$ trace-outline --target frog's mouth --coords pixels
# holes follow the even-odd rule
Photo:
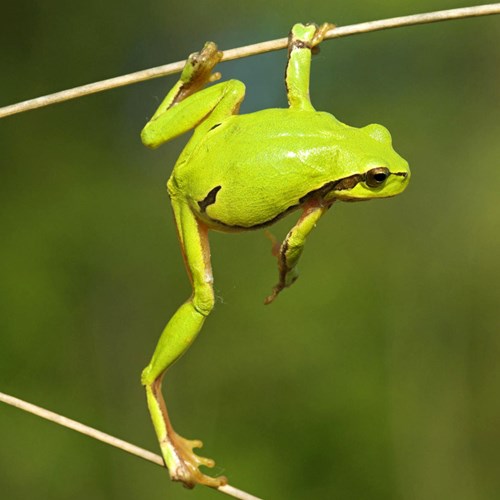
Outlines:
[[[329,191],[338,191],[351,190],[362,181],[372,188],[383,187],[386,180],[390,178],[390,176],[399,176],[405,178],[409,176],[408,172],[377,172],[373,175],[371,170],[363,174],[357,174],[329,183],[330,187]],[[376,176],[382,176],[378,178],[378,180]],[[321,188],[322,190],[326,185]]]
[[[384,168],[376,168],[364,173],[356,174],[334,181],[329,182],[301,199],[301,202],[312,196],[318,195],[326,201],[332,201],[336,199],[344,201],[361,201],[376,198],[383,198],[395,196],[404,190],[407,186],[410,175],[408,171],[390,172]]]
[[[268,220],[252,226],[229,225],[208,215],[208,219],[226,230],[235,231],[254,229],[260,229],[273,224],[290,213],[298,209],[309,201],[315,198],[319,198],[329,206],[337,199],[344,201],[365,201],[375,198],[390,197],[394,196],[403,190],[408,182],[410,175],[408,171],[396,172],[391,172],[387,171],[387,177],[378,179],[380,183],[379,187],[363,188],[364,194],[356,193],[351,194],[358,184],[372,182],[367,178],[369,173],[358,174],[354,174],[350,176],[326,183],[322,186],[309,192],[300,198],[299,202],[289,207],[274,217]],[[205,215],[207,207],[215,202],[216,195],[222,186],[217,186],[208,193],[204,200],[198,202],[201,213]],[[387,191],[384,189],[387,185],[386,181],[392,176],[402,177],[404,179],[398,183],[404,187],[391,191]],[[382,195],[374,195],[378,190],[385,193]]]
[[[399,176],[404,178],[408,178],[408,172],[389,172],[383,173],[383,177],[379,177],[378,181],[375,177],[376,184],[374,184],[373,174],[371,174],[371,178],[369,180],[370,173],[371,171],[361,174],[356,174],[337,180],[328,182],[319,188],[308,193],[300,199],[300,203],[303,203],[312,197],[317,196],[325,198],[330,192],[349,191],[355,188],[359,183],[363,182],[373,189],[379,188],[382,189],[387,179],[388,179],[392,176]],[[378,172],[374,175],[382,174],[382,172]]]

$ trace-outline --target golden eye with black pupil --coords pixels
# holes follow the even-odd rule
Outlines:
[[[390,173],[389,169],[385,167],[379,167],[369,170],[365,175],[365,181],[368,186],[373,188],[378,187],[383,184],[388,177],[389,177]]]

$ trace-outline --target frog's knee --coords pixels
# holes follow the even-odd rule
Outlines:
[[[215,301],[214,295],[212,287],[207,284],[202,287],[198,288],[195,292],[191,300],[194,308],[197,312],[204,316],[208,316],[214,307]]]
[[[151,364],[148,365],[148,366],[144,368],[141,374],[141,384],[144,386],[150,385],[154,380],[154,377],[151,377],[151,372],[152,372],[151,368]]]

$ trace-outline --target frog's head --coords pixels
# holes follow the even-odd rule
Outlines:
[[[345,137],[346,147],[341,149],[338,159],[343,176],[335,185],[332,194],[335,198],[343,200],[360,200],[395,196],[403,191],[409,183],[410,173],[408,162],[396,153],[393,149],[391,135],[385,127],[377,124],[372,124],[362,128],[349,127]]]

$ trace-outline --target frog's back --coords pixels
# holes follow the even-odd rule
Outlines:
[[[189,193],[188,201],[201,218],[215,221],[228,228],[247,228],[264,225],[300,204],[300,198],[329,181],[332,169],[336,162],[337,137],[342,136],[344,126],[328,113],[279,109],[269,109],[249,114],[232,116],[214,128],[192,147],[188,146],[175,167],[172,180],[177,190],[184,194]]]

